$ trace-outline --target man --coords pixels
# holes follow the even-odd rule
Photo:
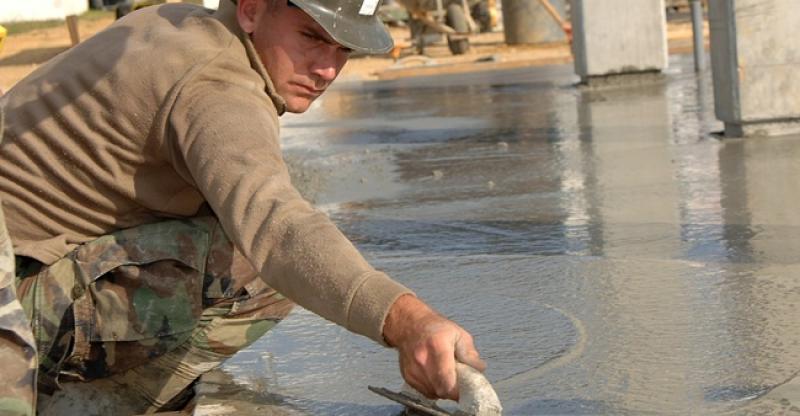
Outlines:
[[[286,111],[302,113],[334,80],[352,52],[381,53],[391,49],[391,38],[375,15],[378,0],[223,0],[216,14],[192,5],[178,4],[142,9],[41,67],[7,93],[5,138],[0,146],[0,194],[17,260],[16,290],[37,342],[39,392],[52,393],[65,381],[105,380],[133,391],[148,411],[175,409],[195,379],[259,337],[290,312],[292,301],[349,329],[398,350],[401,372],[407,382],[428,397],[457,399],[455,360],[484,368],[468,333],[421,302],[406,288],[371,267],[326,216],[314,210],[291,185],[278,145],[278,117]]]

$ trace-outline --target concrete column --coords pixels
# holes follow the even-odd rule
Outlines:
[[[533,44],[566,41],[566,37],[562,29],[556,21],[548,12],[539,0],[502,0],[503,24],[506,44]],[[562,18],[566,20],[566,0],[549,0],[549,2]]]
[[[716,117],[725,123],[725,135],[733,137],[787,134],[800,131],[800,79],[797,75],[797,65],[800,59],[796,37],[797,26],[800,21],[800,9],[796,0],[716,0],[709,2],[709,21],[711,33],[711,54]]]
[[[644,73],[658,73],[667,67],[668,60],[667,55],[666,21],[664,0],[573,0],[572,6],[573,44],[573,51],[575,59],[575,70],[584,83],[617,74]]]

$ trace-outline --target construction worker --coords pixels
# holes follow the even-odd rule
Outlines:
[[[279,116],[285,112],[302,113],[334,80],[352,52],[386,53],[393,42],[375,14],[379,0],[223,0],[216,13],[191,4],[170,4],[139,10],[37,69],[5,94],[6,128],[0,148],[0,195],[16,259],[15,287],[36,339],[39,394],[52,394],[62,383],[105,380],[133,392],[143,405],[139,412],[174,409],[198,377],[260,337],[288,313],[294,302],[350,330],[397,349],[403,378],[428,397],[457,399],[455,360],[480,369],[484,367],[468,332],[435,312],[405,287],[370,266],[327,216],[312,208],[292,186],[279,148]],[[3,407],[9,392],[0,392],[0,414],[14,411]],[[5,369],[17,357],[2,354],[0,364]],[[4,381],[23,385],[28,379]]]

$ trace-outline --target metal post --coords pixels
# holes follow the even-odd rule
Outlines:
[[[78,18],[76,15],[67,15],[66,18],[66,23],[70,37],[71,41],[71,45],[73,46],[77,45],[80,41],[79,31]]]
[[[705,53],[703,27],[704,18],[703,17],[703,9],[701,0],[691,0],[692,23],[693,33],[693,46],[694,54],[695,72],[702,72],[705,68]]]

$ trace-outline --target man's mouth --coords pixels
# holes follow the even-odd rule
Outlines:
[[[308,95],[315,96],[315,97],[321,95],[324,91],[324,89],[318,89],[314,87],[303,84],[294,84],[304,93]]]

